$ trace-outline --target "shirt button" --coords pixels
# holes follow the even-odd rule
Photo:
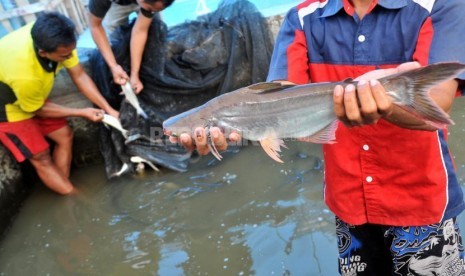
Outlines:
[[[369,150],[369,146],[367,145],[363,145],[363,150],[368,151]]]
[[[373,179],[371,176],[367,176],[369,177],[366,177],[366,181],[369,183],[370,183],[374,180]]]
[[[358,37],[358,41],[360,42],[364,42],[366,39],[367,38],[363,35],[359,35]]]

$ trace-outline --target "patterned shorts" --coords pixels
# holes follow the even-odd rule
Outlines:
[[[449,219],[437,224],[412,227],[396,227],[368,224],[354,226],[347,224],[336,217],[336,231],[338,240],[339,256],[339,271],[343,276],[354,275],[407,275],[439,275],[443,276],[456,275],[465,275],[464,260],[465,256],[459,229],[456,218]]]

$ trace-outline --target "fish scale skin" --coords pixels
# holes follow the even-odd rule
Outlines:
[[[242,130],[242,134],[244,138],[254,140],[260,140],[264,138],[269,131],[273,131],[276,138],[296,138],[307,137],[317,132],[332,122],[337,119],[333,110],[332,97],[332,89],[326,93],[322,93],[318,96],[310,94],[296,98],[290,98],[288,104],[295,108],[289,109],[287,105],[283,105],[282,102],[274,101],[255,103],[257,102],[244,103],[219,110],[212,116],[221,119],[213,120],[214,124],[226,129],[235,130]],[[317,108],[319,112],[310,112]]]

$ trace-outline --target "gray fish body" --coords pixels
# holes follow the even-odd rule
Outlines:
[[[212,111],[209,118],[212,124],[228,130],[233,130],[239,132],[246,139],[257,141],[264,139],[267,135],[274,134],[274,138],[299,138],[311,136],[329,125],[336,120],[333,108],[332,96],[335,83],[328,83],[326,84],[312,84],[295,86],[278,92],[262,93],[254,93],[253,89],[247,88],[227,94],[223,97],[217,98],[218,108]]]
[[[256,141],[263,141],[267,139],[278,140],[288,138],[307,138],[310,142],[325,143],[335,142],[335,133],[337,121],[333,105],[333,91],[335,86],[339,84],[345,86],[351,83],[357,85],[352,80],[342,82],[320,83],[292,86],[288,86],[277,83],[259,83],[224,94],[213,99],[203,105],[170,118],[163,123],[165,132],[175,136],[185,132],[192,135],[195,128],[201,126],[207,127],[216,126],[223,128],[226,132],[233,131],[239,132],[246,139]],[[428,123],[436,127],[440,128],[453,123],[449,116],[430,99],[428,93],[430,88],[442,82],[453,78],[465,70],[465,65],[458,63],[439,63],[398,74],[385,77],[379,80],[394,103]],[[261,144],[270,156],[280,157],[276,152],[283,143],[268,146]],[[271,153],[267,150],[271,147]]]

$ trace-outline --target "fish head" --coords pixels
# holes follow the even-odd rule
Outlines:
[[[196,127],[205,127],[209,126],[210,122],[211,115],[209,114],[208,109],[205,105],[202,105],[169,118],[163,122],[163,130],[165,135],[176,137],[179,137],[182,133],[186,133],[193,136]]]

